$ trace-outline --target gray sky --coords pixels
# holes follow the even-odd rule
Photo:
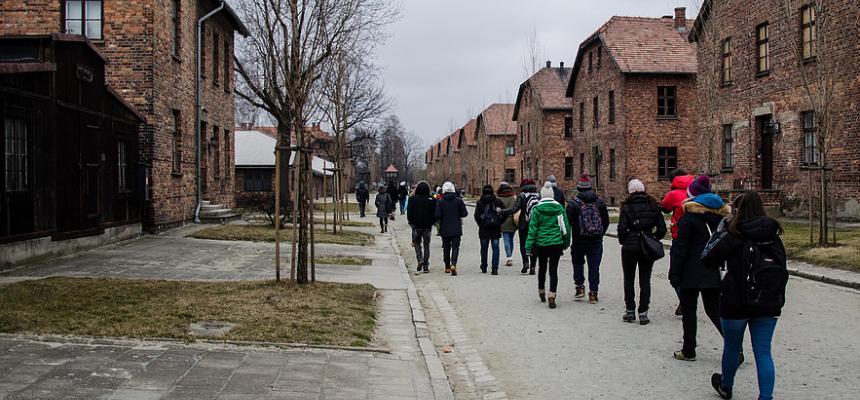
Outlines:
[[[402,0],[402,19],[390,28],[392,35],[380,52],[379,63],[383,69],[382,77],[388,93],[395,101],[393,112],[399,116],[405,128],[414,132],[423,140],[426,147],[460,127],[493,102],[514,102],[519,84],[526,78],[522,60],[533,28],[543,53],[541,65],[550,59],[555,67],[561,61],[572,67],[578,45],[613,15],[658,17],[673,14],[676,6],[687,7],[687,18],[695,18],[698,0]]]

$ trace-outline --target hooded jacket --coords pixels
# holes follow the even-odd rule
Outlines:
[[[434,197],[430,194],[429,184],[425,181],[420,181],[417,185],[413,196],[409,198],[407,206],[407,219],[410,225],[417,229],[430,229],[436,221],[435,215],[436,201]]]
[[[695,177],[691,175],[681,175],[673,178],[670,191],[663,199],[660,206],[663,212],[668,213],[672,213],[672,217],[670,222],[672,238],[676,239],[678,230],[677,226],[678,222],[684,213],[683,205],[684,201],[688,199],[687,188],[694,181]]]
[[[398,191],[398,200],[401,201],[406,201],[409,196],[408,186],[404,185],[400,185]]]
[[[518,223],[518,228],[521,238],[525,236],[529,228],[529,222],[524,215],[526,206],[531,198],[540,199],[536,185],[530,184],[532,185],[526,185],[521,188],[521,192],[517,197],[513,207],[502,211],[502,216],[511,216],[513,219],[513,215],[519,211],[520,215]]]
[[[727,270],[726,278],[722,281],[721,300],[721,317],[727,319],[744,319],[762,317],[775,317],[781,315],[781,309],[763,310],[751,310],[738,305],[737,297],[741,289],[740,283],[745,279],[746,261],[739,250],[747,240],[751,240],[757,244],[761,252],[774,260],[776,264],[785,267],[787,260],[784,246],[778,234],[779,230],[778,224],[772,218],[761,216],[741,221],[738,227],[740,235],[736,235],[727,231],[726,226],[727,219],[719,227],[718,231],[711,239],[701,257],[702,262],[709,268],[717,270],[725,263]]]
[[[617,227],[618,239],[623,251],[632,251],[641,252],[641,240],[639,236],[640,231],[660,241],[664,237],[667,231],[663,216],[655,200],[646,193],[642,192],[638,192],[631,195],[622,205],[620,212],[619,222]]]
[[[551,185],[553,189],[554,197],[553,195],[554,200],[564,207],[565,203],[566,204],[564,191],[559,188],[556,184]]]
[[[516,195],[510,185],[504,185],[499,187],[497,193],[497,197],[503,205],[502,208],[506,210],[514,207],[517,199]],[[502,216],[504,219],[500,230],[504,233],[511,232],[516,232],[518,228],[517,224],[515,224],[512,215]]]
[[[464,201],[454,192],[449,192],[443,194],[441,199],[436,202],[435,217],[440,223],[439,231],[441,237],[445,238],[462,236],[463,232],[462,227],[462,218],[469,216]]]
[[[482,190],[482,195],[476,204],[474,214],[474,219],[479,228],[479,239],[499,239],[501,236],[501,225],[495,226],[487,226],[483,225],[482,217],[486,207],[489,206],[495,209],[504,207],[503,206],[502,202],[496,198],[496,197],[491,186],[485,186]],[[499,213],[500,221],[503,217]]]
[[[701,260],[702,253],[711,236],[711,232],[716,232],[723,218],[730,214],[730,208],[718,195],[711,193],[707,193],[698,196],[684,203],[684,214],[678,222],[678,237],[673,241],[670,251],[670,262],[669,279],[673,287],[688,288],[719,288],[721,279],[718,269],[706,268]]]
[[[364,182],[360,182],[356,190],[356,197],[358,202],[361,203],[367,203],[369,200],[369,192],[365,183]]]
[[[589,189],[581,191],[572,199],[568,202],[567,211],[567,216],[571,226],[572,234],[571,245],[580,244],[592,244],[602,242],[603,237],[608,229],[610,223],[609,218],[608,209],[605,203],[598,196],[594,191]],[[579,202],[588,203],[588,204],[596,202],[603,228],[603,235],[596,237],[581,236],[579,233],[579,219],[581,211]]]
[[[564,207],[552,198],[544,198],[534,208],[530,219],[525,248],[533,250],[538,247],[552,247],[565,248],[570,245],[571,235],[571,227],[566,213]]]
[[[378,218],[388,218],[389,215],[393,207],[394,201],[384,188],[381,188],[377,194],[375,200],[375,206],[377,210],[376,214]]]

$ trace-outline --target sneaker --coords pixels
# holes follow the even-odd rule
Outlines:
[[[554,293],[550,293],[548,297],[548,307],[551,309],[555,309],[556,307],[556,294]]]
[[[691,357],[686,356],[683,351],[678,351],[674,352],[673,356],[676,360],[687,361],[695,361],[696,359],[695,355]]]
[[[717,373],[712,374],[711,382],[712,386],[718,394],[722,399],[732,399],[732,391],[729,389],[725,389],[722,385],[721,378],[721,374]]]
[[[575,298],[580,299],[584,298],[585,296],[585,291],[584,287],[580,286],[577,286],[576,289],[575,294]]]
[[[646,325],[650,323],[650,320],[648,316],[647,312],[641,312],[643,313],[639,313],[639,321],[640,325]]]
[[[630,323],[634,322],[636,318],[635,311],[631,310],[627,310],[622,318],[623,321],[626,322]]]
[[[487,273],[487,267],[485,266],[481,266],[483,267],[480,267],[481,272],[485,274]]]
[[[513,259],[510,257],[509,257],[506,259],[505,266],[511,267],[513,264]]]
[[[457,276],[457,269],[455,265],[452,265],[451,268],[451,276]]]
[[[491,274],[492,275],[498,275],[498,269],[492,269]]]
[[[589,292],[589,303],[592,304],[596,304],[598,301],[598,296],[597,292]]]

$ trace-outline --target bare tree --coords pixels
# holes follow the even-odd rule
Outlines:
[[[522,58],[522,64],[524,76],[524,79],[527,79],[533,75],[539,70],[545,54],[545,51],[538,38],[536,27],[533,26],[527,39],[526,44]]]
[[[414,182],[417,171],[420,170],[424,162],[423,157],[423,142],[415,133],[410,131],[411,132],[403,132],[402,135],[401,143],[403,147],[403,154],[404,158],[403,163],[403,175],[408,180]]]
[[[724,81],[731,81],[730,71],[726,71],[727,76],[723,77],[722,60],[723,45],[732,46],[731,42],[723,42],[718,39],[721,35],[713,21],[719,20],[716,11],[712,7],[709,18],[703,20],[700,37],[709,38],[709,40],[700,40],[698,44],[700,64],[705,67],[699,68],[696,76],[698,96],[697,95],[698,130],[700,142],[704,144],[699,147],[699,161],[698,170],[712,176],[717,175],[721,168],[723,162],[720,158],[721,153],[719,147],[721,142],[722,134],[721,108],[725,101],[725,91],[719,89]]]

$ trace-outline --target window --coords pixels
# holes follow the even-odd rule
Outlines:
[[[596,51],[597,53],[597,69],[600,69],[602,64],[602,49],[601,47],[597,47]]]
[[[768,23],[764,23],[757,26],[756,31],[757,61],[756,68],[757,74],[765,74],[769,72],[769,34]]]
[[[522,125],[520,125],[519,128],[519,141],[521,146],[523,145],[524,141],[524,129]]]
[[[723,40],[721,47],[721,84],[725,85],[731,83],[733,78],[732,71],[732,43],[731,38],[727,38]]]
[[[676,87],[672,86],[661,86],[657,88],[658,90],[658,117],[673,117],[677,116],[676,101]]]
[[[228,156],[231,154],[230,147],[230,132],[228,129],[224,129],[224,136],[223,147],[224,155],[223,159],[224,163],[225,178],[230,176],[231,164],[231,157]]]
[[[668,179],[671,172],[677,169],[677,147],[658,147],[658,179]]]
[[[505,154],[507,156],[514,156],[515,154],[515,142],[513,139],[509,139],[506,141]]]
[[[614,182],[616,178],[616,151],[613,147],[610,150],[610,159],[609,180],[612,182]]]
[[[566,116],[564,120],[564,137],[567,138],[571,138],[573,134],[573,118],[569,116]]]
[[[609,91],[608,98],[609,105],[609,109],[608,120],[609,124],[614,124],[615,122],[615,95],[614,91]]]
[[[584,132],[585,123],[584,110],[584,102],[580,102],[579,107],[579,128],[580,132]]]
[[[25,120],[19,119],[6,118],[4,125],[4,136],[5,148],[4,155],[5,187],[7,192],[20,192],[29,190],[29,141],[29,136],[28,127]]]
[[[117,161],[118,191],[121,192],[129,192],[128,181],[128,173],[127,150],[127,143],[124,141],[117,141]]]
[[[579,156],[579,172],[581,173],[585,172],[585,160],[584,153],[580,153]]]
[[[594,97],[593,100],[593,127],[597,128],[599,125],[599,101],[598,97]]]
[[[532,143],[531,136],[531,131],[530,122],[527,122],[526,130],[527,134],[527,138],[526,139],[527,143]]]
[[[515,169],[505,169],[505,181],[511,183],[516,182],[516,180],[515,176],[516,172]]]
[[[224,55],[223,60],[224,76],[224,88],[225,92],[229,90],[232,75],[230,65],[232,57],[231,58],[232,53],[230,50],[230,46],[227,40],[225,38],[224,45]]]
[[[173,26],[172,37],[172,45],[173,55],[179,56],[180,52],[181,26],[180,11],[181,13],[181,4],[180,0],[173,0],[172,9],[172,22]]]
[[[590,74],[593,70],[593,54],[594,53],[590,52],[588,54],[588,71]]]
[[[731,170],[733,167],[733,128],[731,124],[723,125],[723,170]]]
[[[217,126],[212,126],[212,134],[211,141],[215,149],[214,152],[213,166],[214,168],[214,177],[220,178],[221,168],[221,155],[222,147],[220,139],[219,141],[220,128]]]
[[[569,181],[574,179],[574,161],[573,157],[565,157],[564,162],[564,179]]]
[[[814,111],[808,111],[802,113],[804,140],[803,145],[803,164],[818,164],[817,123]]]
[[[802,53],[804,60],[813,59],[816,55],[816,19],[815,8],[811,5],[807,5],[801,8]]]
[[[220,77],[220,49],[219,45],[220,37],[217,33],[213,35],[213,62],[212,66],[213,74],[213,84],[216,85],[218,84]]]
[[[199,27],[201,28],[200,37],[200,65],[201,77],[205,79],[206,63],[207,59],[206,58],[207,53],[206,52],[206,44],[207,40],[206,31],[206,24],[205,22]]]
[[[65,32],[71,34],[85,35],[88,39],[97,40],[102,40],[102,1],[84,0],[66,0],[64,13],[65,27]]]
[[[175,175],[181,173],[182,154],[181,152],[182,148],[181,137],[181,115],[179,110],[173,110],[173,129],[172,152],[172,171]]]
[[[266,170],[247,170],[243,172],[244,186],[244,191],[249,192],[267,192],[271,191],[272,171]]]

